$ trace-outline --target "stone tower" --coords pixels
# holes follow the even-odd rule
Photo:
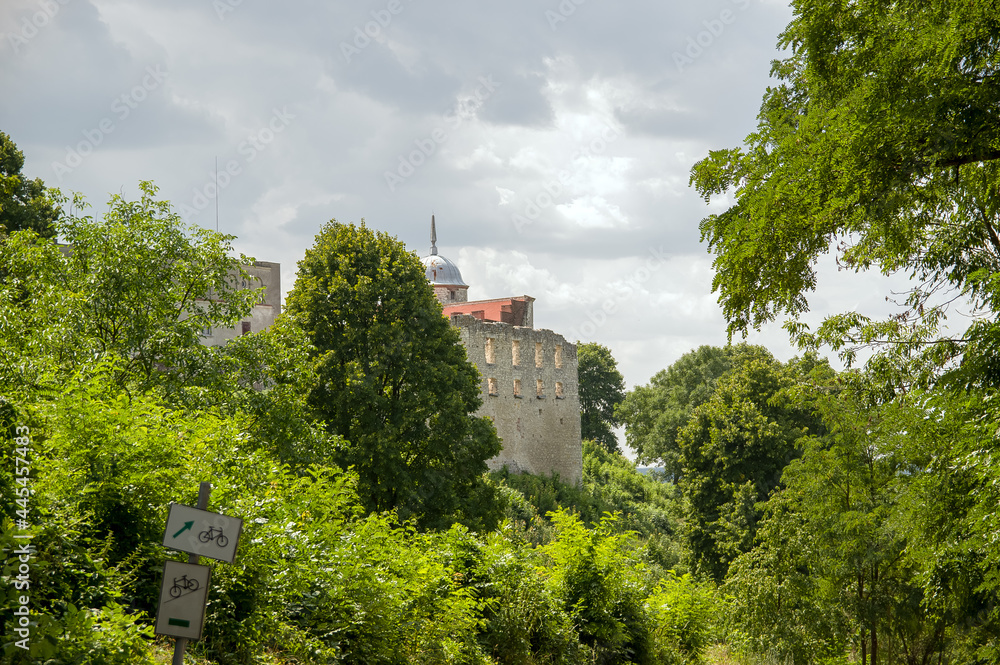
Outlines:
[[[455,263],[437,254],[435,221],[432,215],[431,254],[422,259],[428,279],[443,306],[443,312],[458,329],[469,360],[479,369],[483,403],[476,415],[491,418],[502,442],[501,454],[487,462],[494,471],[505,467],[514,472],[526,472],[538,475],[558,475],[563,482],[578,484],[582,478],[582,447],[576,346],[555,332],[533,329],[533,297],[525,296],[468,301],[468,287]]]

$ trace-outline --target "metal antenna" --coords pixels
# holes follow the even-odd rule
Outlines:
[[[215,155],[215,192],[216,214],[217,232],[219,232],[219,196],[220,194],[218,186],[218,159]]]

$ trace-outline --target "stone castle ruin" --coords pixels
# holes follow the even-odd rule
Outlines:
[[[432,215],[430,254],[422,259],[427,278],[443,307],[443,312],[458,329],[469,359],[480,371],[483,404],[476,415],[489,417],[493,421],[503,446],[499,455],[488,461],[489,468],[544,475],[557,474],[562,481],[577,485],[582,480],[582,453],[577,354],[576,346],[550,330],[536,330],[533,326],[533,298],[527,295],[475,301],[468,301],[468,287],[455,263],[437,253],[436,226]],[[280,264],[260,261],[245,267],[251,278],[241,282],[241,288],[266,287],[263,300],[257,304],[249,317],[232,328],[208,329],[202,332],[202,344],[221,345],[236,337],[269,328],[281,310],[280,295]]]
[[[432,215],[430,254],[422,259],[428,280],[442,305],[444,313],[458,329],[469,359],[480,370],[483,405],[476,414],[489,417],[493,421],[503,446],[499,455],[488,462],[490,469],[498,470],[506,466],[510,471],[546,475],[557,474],[563,482],[578,484],[582,478],[582,453],[577,354],[576,346],[550,330],[536,330],[533,326],[533,298],[525,296],[473,301],[468,301],[468,287],[455,263],[437,253],[436,223]]]

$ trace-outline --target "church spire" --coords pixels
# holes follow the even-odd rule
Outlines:
[[[431,244],[430,255],[437,255],[438,253],[436,243],[437,237],[436,233],[435,218],[432,213],[431,232]]]

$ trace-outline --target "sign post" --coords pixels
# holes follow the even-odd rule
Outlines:
[[[176,639],[174,652],[172,661],[172,665],[183,665],[184,655],[188,638],[179,635]],[[204,481],[199,485],[198,508],[204,510],[207,508],[211,491],[211,483]],[[198,565],[199,554],[191,553],[188,559],[189,564]],[[206,579],[204,598],[207,600],[207,584],[208,580]],[[164,587],[166,586],[167,576],[165,567],[164,582]],[[157,622],[158,627],[160,623],[160,618],[158,613]],[[199,637],[201,632],[201,628],[199,625],[198,632]]]
[[[167,560],[165,563],[164,578],[159,601],[155,632],[164,635],[170,635],[178,638],[199,639],[203,628],[204,616],[211,573],[211,569],[207,566]]]
[[[171,549],[189,552],[188,563],[166,560],[154,633],[176,637],[172,665],[182,665],[188,639],[200,639],[203,625],[211,572],[209,566],[199,565],[199,557],[203,556],[233,563],[242,529],[242,520],[207,511],[211,489],[210,482],[200,482],[197,507],[171,503],[162,545]]]

